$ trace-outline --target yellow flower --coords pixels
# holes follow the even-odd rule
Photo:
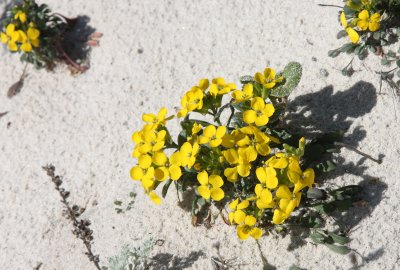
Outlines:
[[[221,78],[219,77],[212,80],[212,83],[209,91],[212,96],[223,95],[228,93],[235,89],[236,89],[236,85],[232,83],[226,83],[224,78]]]
[[[146,125],[141,131],[133,133],[132,138],[133,141],[136,145],[134,151],[132,155],[137,158],[141,155],[146,154],[150,152],[156,152],[160,150],[164,147],[165,143],[165,139],[167,134],[165,130],[161,130],[158,132],[155,131],[153,125]]]
[[[14,19],[16,20],[18,19],[22,22],[20,23],[25,23],[27,20],[26,15],[27,14],[21,11],[19,11],[14,15]]]
[[[161,108],[157,116],[153,114],[145,114],[142,116],[142,120],[147,123],[149,124],[153,124],[157,126],[161,125],[164,126],[165,126],[167,120],[169,120],[173,118],[173,116],[166,118],[167,110],[165,107]]]
[[[278,169],[283,169],[287,167],[288,163],[288,158],[285,157],[283,153],[276,153],[275,156],[271,157],[266,163],[271,167]]]
[[[257,198],[256,203],[256,204],[259,209],[272,208],[274,205],[273,198],[272,194],[269,189],[265,188],[266,187],[262,184],[257,184],[255,187],[255,193]]]
[[[180,162],[181,166],[190,168],[195,164],[196,160],[196,155],[198,154],[199,150],[199,144],[195,142],[196,143],[190,144],[192,143],[186,142],[181,146],[179,153],[181,153],[177,157],[179,160],[176,162]]]
[[[255,81],[261,84],[267,89],[271,89],[278,83],[279,83],[283,81],[283,76],[276,78],[276,72],[274,69],[270,68],[265,68],[264,73],[264,74],[257,72],[254,77]]]
[[[370,16],[369,12],[368,10],[364,10],[360,12],[358,16],[359,20],[357,22],[357,26],[364,31],[368,29],[372,32],[374,32],[378,30],[380,26],[380,20],[381,16],[379,13],[375,13]]]
[[[219,201],[223,199],[225,195],[223,190],[220,187],[224,184],[223,180],[220,176],[216,175],[210,175],[209,177],[207,171],[201,171],[197,176],[198,181],[201,185],[199,186],[197,190],[200,195],[205,199],[207,200],[211,198],[215,201]]]
[[[212,147],[217,147],[222,143],[222,139],[223,137],[226,133],[227,128],[224,126],[219,126],[217,129],[214,125],[209,125],[205,129],[204,128],[203,135],[199,137],[199,144],[205,144],[209,143],[211,148]]]
[[[251,164],[252,161],[256,160],[257,156],[257,152],[254,151],[250,148],[239,148],[238,150],[234,149],[229,149],[223,152],[224,158],[232,165],[237,165],[232,168],[227,168],[224,170],[224,174],[227,178],[228,181],[232,182],[236,182],[238,178],[238,174],[243,177],[247,177],[250,174]]]
[[[202,125],[197,123],[196,121],[193,125],[192,130],[192,135],[194,135],[201,131],[203,127],[202,126]]]
[[[247,126],[240,129],[240,132],[250,136],[237,136],[237,140],[236,144],[237,146],[247,148],[245,147],[251,148],[253,152],[254,151],[263,156],[265,156],[269,154],[271,150],[269,146],[269,142],[270,140],[268,136],[264,133],[260,131],[257,127],[251,126]]]
[[[179,152],[173,153],[169,159],[168,160],[165,154],[161,152],[158,152],[153,155],[153,163],[161,167],[159,167],[155,169],[155,178],[159,181],[163,181],[167,179],[168,177],[172,180],[175,181],[179,179],[181,177],[182,173],[180,166],[180,162],[179,159],[176,159],[176,155],[180,154]]]
[[[288,175],[289,179],[294,185],[294,191],[292,192],[296,193],[300,191],[304,188],[308,186],[310,188],[311,188],[313,183],[314,183],[315,174],[313,169],[311,168],[306,169],[304,172],[301,169],[298,160],[296,159],[291,158],[289,163],[287,175]]]
[[[185,117],[188,113],[197,109],[202,109],[203,105],[203,99],[204,95],[203,91],[200,87],[194,86],[196,87],[192,87],[192,89],[185,94],[181,100],[181,104],[182,108],[178,113],[178,117]]]
[[[262,230],[254,226],[255,225],[257,221],[255,217],[249,215],[245,217],[244,224],[238,226],[237,229],[237,234],[238,236],[241,240],[245,240],[250,236],[257,240],[258,239],[262,236]]]
[[[235,102],[239,103],[250,99],[253,97],[253,85],[251,84],[246,84],[243,89],[243,91],[237,90],[233,91],[232,94],[233,99],[235,99]]]
[[[275,111],[275,110],[272,104],[265,104],[264,100],[260,97],[255,97],[251,102],[251,106],[252,110],[248,110],[244,112],[243,117],[244,123],[245,121],[248,125],[249,124],[255,123],[256,126],[264,126],[268,123],[270,115],[271,117]]]
[[[346,19],[345,14],[343,11],[340,16],[340,20],[342,25],[345,29],[352,43],[357,43],[359,41],[360,37],[356,30],[352,29],[354,28],[349,27]]]
[[[276,170],[272,167],[260,167],[256,169],[256,175],[258,180],[267,187],[267,188],[272,189],[276,188],[278,184],[278,180]]]
[[[229,206],[230,209],[234,211],[232,212],[230,212],[228,216],[230,223],[233,224],[233,222],[240,224],[244,222],[246,215],[243,209],[246,209],[249,205],[249,201],[247,200],[243,200],[243,201],[239,203],[239,199],[236,199],[230,203]]]
[[[7,25],[6,29],[6,33],[2,32],[0,37],[3,44],[4,44],[8,43],[8,47],[10,51],[18,51],[18,46],[16,42],[18,42],[20,39],[20,34],[19,32],[15,30],[15,25],[11,23],[12,24]]]
[[[201,79],[199,82],[198,87],[202,90],[204,91],[208,88],[209,84],[209,80],[207,79]]]
[[[287,186],[283,185],[278,188],[276,193],[276,197],[279,198],[279,208],[278,208],[274,210],[273,218],[272,222],[275,224],[280,224],[284,222],[290,215],[293,210],[300,204],[301,197],[301,193],[294,193],[292,194]]]

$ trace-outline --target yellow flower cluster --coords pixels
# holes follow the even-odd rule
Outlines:
[[[40,32],[35,26],[34,22],[28,22],[26,14],[22,11],[18,11],[14,17],[14,21],[6,26],[5,32],[1,32],[0,35],[1,42],[8,45],[9,50],[15,52],[20,50],[20,51],[28,53],[32,51],[34,47],[39,47],[40,43]]]
[[[193,87],[188,91],[184,95],[181,100],[181,104],[182,108],[178,113],[178,117],[184,117],[190,112],[197,110],[201,110],[203,107],[203,101],[204,97],[208,94],[214,97],[223,95],[227,94],[236,89],[236,85],[232,83],[226,83],[224,78],[219,77],[213,79],[211,85],[210,84],[208,79],[201,79],[198,85]]]
[[[258,218],[262,219],[265,209],[270,209],[273,211],[272,224],[281,224],[288,218],[296,207],[300,204],[301,196],[301,190],[305,188],[313,185],[315,176],[313,169],[307,169],[304,171],[300,168],[299,157],[288,153],[277,153],[264,162],[260,166],[256,168],[256,176],[259,182],[255,187],[253,196],[243,200],[239,203],[239,199],[235,199],[229,206],[232,210],[229,214],[229,219],[232,224],[238,224],[237,233],[239,238],[243,240],[251,236],[257,240],[262,235],[262,231],[254,226]],[[299,145],[300,150],[304,145],[304,138],[301,138]],[[256,216],[251,213],[258,213]]]
[[[167,179],[178,181],[188,174],[190,183],[199,197],[210,203],[225,200],[233,200],[229,205],[232,211],[229,215],[230,223],[237,225],[237,235],[241,240],[251,237],[258,239],[263,233],[259,225],[268,215],[272,224],[282,224],[300,204],[302,190],[314,184],[314,171],[310,169],[302,170],[300,159],[304,152],[305,142],[304,137],[300,140],[298,149],[292,151],[278,152],[271,150],[270,143],[281,144],[279,140],[266,132],[265,128],[275,111],[273,104],[268,103],[254,91],[254,85],[251,83],[244,85],[242,90],[238,90],[233,83],[228,83],[222,78],[214,78],[210,84],[208,79],[202,79],[197,86],[192,87],[183,97],[181,101],[182,108],[178,113],[178,117],[183,117],[194,111],[202,112],[203,106],[208,106],[215,117],[217,110],[209,105],[222,96],[231,93],[232,103],[242,107],[240,114],[244,124],[239,126],[216,125],[197,120],[185,119],[182,126],[185,131],[185,141],[179,140],[179,146],[173,143],[165,126],[170,117],[166,118],[167,110],[163,107],[157,115],[149,114],[143,115],[144,126],[140,131],[133,134],[134,147],[133,156],[138,159],[138,164],[131,169],[132,179],[141,181],[143,188],[153,202],[160,204],[162,199],[153,191],[159,184]],[[277,76],[273,69],[266,67],[264,74],[256,73],[253,80],[265,89],[272,89],[283,80],[283,76]],[[246,186],[246,193],[234,192],[238,185]],[[165,151],[167,147],[176,149],[169,157]]]
[[[360,4],[356,5],[350,0],[346,2],[346,6],[351,9],[356,11],[355,16],[351,18],[347,18],[344,11],[340,14],[340,21],[342,25],[345,29],[352,43],[358,43],[360,39],[359,31],[365,31],[374,32],[378,30],[380,26],[381,14],[377,12],[372,13],[371,8],[371,0],[362,0]]]
[[[171,119],[172,117],[166,118],[167,112],[167,108],[162,108],[157,115],[151,114],[145,114],[142,118],[145,124],[141,130],[132,134],[132,141],[136,144],[132,156],[138,159],[138,165],[133,167],[130,173],[132,179],[141,181],[143,187],[145,191],[149,196],[151,200],[157,204],[161,204],[161,198],[153,191],[156,184],[169,178],[173,180],[178,180],[181,175],[180,162],[176,155],[174,154],[169,157],[165,154],[166,142],[169,136],[165,127],[166,121]]]

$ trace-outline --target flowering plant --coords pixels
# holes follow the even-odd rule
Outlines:
[[[59,14],[53,13],[46,4],[39,5],[33,0],[25,0],[17,4],[8,12],[6,17],[2,22],[3,26],[0,33],[1,42],[6,45],[11,52],[21,54],[21,61],[33,64],[38,68],[42,68],[53,69],[57,61],[63,61],[79,72],[84,72],[87,68],[79,65],[73,61],[65,51],[63,47],[65,40],[64,35],[68,29],[73,27],[76,23],[76,19],[69,19]]]
[[[174,142],[167,126],[167,121],[176,116],[168,116],[167,108],[163,108],[156,114],[144,114],[142,118],[144,122],[142,129],[133,133],[132,139],[135,144],[132,156],[137,160],[137,164],[130,171],[131,178],[140,182],[144,191],[155,204],[160,204],[162,199],[156,191],[162,185],[162,197],[166,196],[169,187],[173,182],[179,192],[193,192],[192,211],[196,223],[204,211],[210,211],[210,205],[216,206],[226,223],[237,226],[237,234],[240,239],[244,240],[250,237],[257,239],[265,232],[277,231],[282,232],[289,228],[284,225],[292,222],[313,228],[319,228],[324,225],[320,214],[339,209],[346,210],[354,199],[354,190],[352,186],[330,191],[314,188],[316,175],[332,170],[336,166],[328,159],[322,160],[323,156],[334,149],[334,141],[339,139],[341,135],[331,134],[307,142],[304,137],[289,133],[285,125],[284,117],[288,96],[300,81],[302,70],[300,63],[291,62],[279,74],[273,68],[266,68],[262,74],[258,72],[253,76],[244,76],[240,79],[243,87],[239,88],[234,84],[219,77],[212,80],[203,79],[184,94],[181,100],[181,107],[177,114],[182,129]],[[331,236],[319,232],[320,238],[318,242],[335,246]],[[231,209],[226,218],[221,212],[227,209]],[[201,120],[198,116],[207,116]],[[206,219],[212,217],[209,213]]]
[[[400,46],[396,52],[392,50],[390,46],[397,43],[400,36],[400,0],[346,0],[343,8],[339,14],[339,20],[343,28],[338,34],[338,38],[346,37],[351,41],[337,49],[329,51],[329,56],[335,57],[344,52],[357,55],[360,61],[367,57],[369,51],[381,56],[383,65],[388,65],[395,63],[397,67],[387,72],[382,72],[383,79],[391,79],[396,72],[399,79],[400,79]],[[342,70],[342,74],[350,76],[354,71],[352,67],[352,61]],[[396,83],[400,87],[400,80]],[[385,49],[386,46],[390,49]]]

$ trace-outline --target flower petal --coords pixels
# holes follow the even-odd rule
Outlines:
[[[212,185],[214,188],[218,188],[222,186],[224,183],[223,179],[218,175],[211,175],[208,180],[208,183]]]
[[[211,198],[215,201],[219,201],[223,199],[225,195],[224,192],[221,188],[212,188],[211,191]]]
[[[201,185],[208,185],[209,181],[209,179],[207,171],[203,171],[197,174],[197,179]]]
[[[208,200],[210,198],[211,194],[211,193],[210,189],[206,186],[199,186],[198,188],[198,192],[204,199]]]

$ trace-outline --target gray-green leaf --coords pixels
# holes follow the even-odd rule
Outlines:
[[[284,69],[282,73],[282,74],[284,78],[284,84],[280,85],[273,89],[271,91],[270,95],[276,97],[286,97],[290,95],[290,94],[296,87],[299,83],[302,75],[302,67],[300,63],[294,62],[290,62]]]

